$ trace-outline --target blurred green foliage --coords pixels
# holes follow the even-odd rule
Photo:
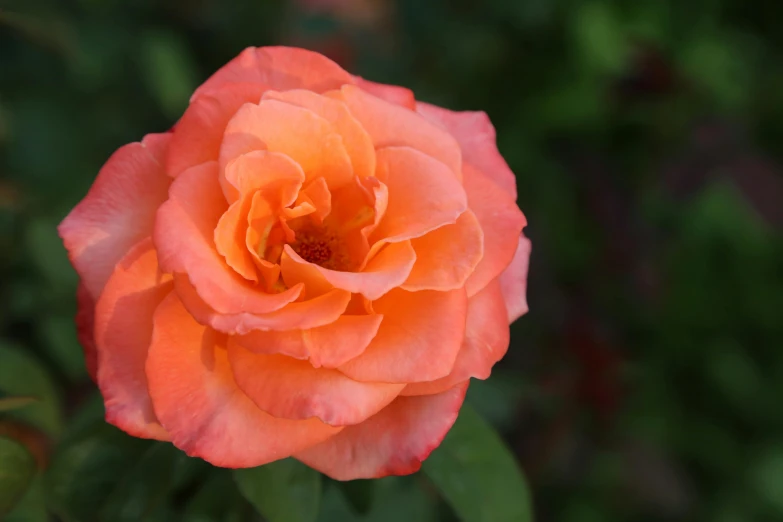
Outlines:
[[[530,313],[512,328],[512,348],[488,381],[472,384],[467,402],[479,413],[464,434],[469,442],[485,418],[498,431],[526,473],[537,520],[562,522],[679,520],[721,522],[783,519],[783,420],[777,400],[783,393],[783,181],[780,167],[783,126],[783,3],[733,0],[485,0],[296,0],[223,2],[218,0],[0,0],[0,401],[17,401],[0,408],[0,485],[13,459],[24,488],[0,490],[0,517],[13,498],[16,507],[4,520],[38,522],[55,515],[64,521],[125,520],[253,521],[255,507],[272,522],[317,516],[319,521],[497,521],[503,512],[519,513],[495,477],[479,478],[488,458],[512,459],[487,427],[489,439],[460,450],[457,428],[419,475],[346,485],[285,471],[293,489],[255,469],[246,480],[171,451],[165,444],[134,440],[101,423],[102,408],[85,371],[73,324],[76,279],[54,228],[88,189],[102,163],[120,145],[172,127],[197,84],[248,45],[294,44],[324,52],[353,72],[377,81],[410,86],[420,99],[455,109],[486,110],[497,127],[499,147],[518,177],[520,207],[526,212],[534,246],[529,287]],[[47,472],[34,476],[24,469],[33,459]],[[317,506],[303,488],[322,492]],[[279,510],[289,498],[300,510]],[[483,449],[506,457],[473,455]],[[456,485],[476,494],[461,497]],[[460,478],[473,465],[480,471]]]

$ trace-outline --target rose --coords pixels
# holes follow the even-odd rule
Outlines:
[[[248,48],[199,87],[181,119],[169,133],[151,134],[114,152],[87,195],[62,222],[58,229],[80,278],[77,321],[89,368],[105,400],[107,421],[135,436],[169,441],[186,452],[222,467],[250,467],[291,456],[339,480],[415,472],[455,421],[471,377],[484,379],[509,346],[509,323],[527,311],[525,295],[529,241],[520,234],[526,221],[516,205],[515,178],[496,149],[493,127],[484,113],[450,111],[415,101],[408,89],[372,83],[351,75],[324,57],[299,48]]]

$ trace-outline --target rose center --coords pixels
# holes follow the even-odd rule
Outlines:
[[[327,269],[344,271],[352,269],[351,258],[345,245],[338,236],[324,227],[308,226],[295,231],[295,241],[289,244],[300,257],[307,261]]]

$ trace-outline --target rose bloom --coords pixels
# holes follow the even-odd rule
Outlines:
[[[408,89],[373,83],[351,75],[321,55],[298,48],[248,48],[197,88],[182,118],[170,132],[149,135],[116,151],[102,168],[91,190],[58,227],[79,278],[77,322],[89,369],[104,398],[107,421],[134,436],[169,441],[188,454],[222,467],[252,467],[290,456],[338,480],[411,474],[440,442],[456,420],[471,377],[485,379],[509,346],[509,323],[527,311],[525,292],[530,242],[520,234],[526,222],[516,203],[515,177],[497,150],[493,126],[483,112],[454,112],[417,101]]]

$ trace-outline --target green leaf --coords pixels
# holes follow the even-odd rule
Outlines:
[[[323,522],[430,522],[437,519],[437,498],[431,490],[414,477],[388,477],[372,480],[372,503],[368,512],[358,516],[349,504],[344,494],[337,485],[337,481],[330,482],[323,495],[318,521]]]
[[[452,429],[441,444],[423,464],[422,469],[441,492],[463,522],[523,522],[533,520],[528,487],[512,453],[505,445],[497,432],[482,419],[469,405],[465,405]]]
[[[235,470],[234,476],[240,491],[249,502],[270,522],[311,522],[316,520],[321,494],[321,479],[319,473],[293,459],[289,458],[254,468]]]
[[[371,480],[353,480],[349,481],[334,481],[355,513],[360,514],[366,514],[372,506],[374,489],[374,482]]]
[[[13,508],[26,492],[35,474],[36,464],[34,459],[24,446],[13,440],[0,436],[0,519]]]
[[[17,503],[13,509],[3,518],[3,522],[48,522],[49,518],[45,502],[43,483],[43,475],[40,473],[35,476],[23,497]]]
[[[0,344],[0,392],[10,395],[19,396],[29,396],[37,398],[38,402],[29,404],[27,407],[8,412],[7,415],[38,428],[50,435],[57,435],[62,429],[62,420],[58,396],[56,389],[48,373],[31,354],[19,347],[8,344]]]
[[[170,443],[156,442],[149,448],[139,462],[124,474],[121,481],[107,499],[102,510],[102,520],[120,522],[124,521],[133,522],[147,519],[164,500],[171,486],[175,463],[180,452]]]
[[[0,398],[0,412],[12,411],[26,406],[37,401],[36,397],[26,396],[12,396],[10,397],[6,397]]]
[[[231,477],[231,470],[212,468],[205,481],[197,490],[185,507],[183,522],[239,522],[247,518],[246,514],[250,512],[252,508],[239,493],[236,483]]]
[[[59,516],[67,522],[84,522],[97,521],[100,511],[114,491],[125,479],[150,445],[148,441],[132,438],[111,426],[104,424],[98,426],[85,436],[60,449],[56,454],[45,476],[46,497],[50,508]]]

